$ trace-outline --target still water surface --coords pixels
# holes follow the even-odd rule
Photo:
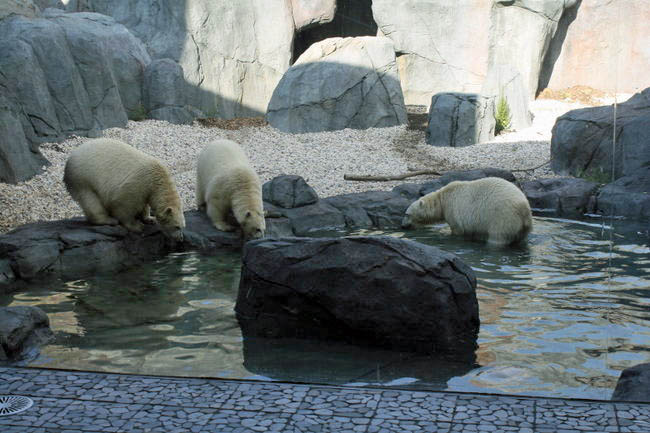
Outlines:
[[[501,249],[453,238],[444,224],[407,232],[360,231],[353,234],[385,234],[417,240],[456,253],[473,268],[477,276],[481,326],[474,365],[446,359],[318,342],[243,339],[233,312],[239,281],[240,255],[229,252],[208,258],[192,252],[173,254],[136,270],[32,288],[28,291],[0,298],[0,305],[37,305],[48,313],[56,337],[55,343],[44,347],[39,357],[25,363],[30,366],[180,376],[240,378],[338,384],[377,385],[443,390],[488,392],[580,398],[609,399],[621,369],[650,360],[650,243],[646,226],[616,221],[613,230],[600,222],[589,223],[538,217],[526,248]]]

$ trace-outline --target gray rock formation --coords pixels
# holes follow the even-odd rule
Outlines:
[[[0,20],[13,14],[19,15],[23,15],[29,17],[35,17],[40,15],[40,11],[37,5],[31,0],[3,0],[0,4]]]
[[[494,99],[474,94],[452,93],[439,93],[432,97],[429,111],[428,124],[426,132],[426,143],[437,146],[463,147],[487,141],[493,138],[495,132]]]
[[[144,94],[143,102],[147,118],[162,120],[177,124],[191,124],[195,118],[194,113],[195,111],[188,107],[188,93],[190,93],[190,86],[186,83],[182,67],[172,59],[159,59],[151,62],[145,71],[144,78]]]
[[[37,146],[32,146],[25,136],[20,120],[25,118],[24,112],[15,104],[11,102],[3,95],[4,91],[0,87],[0,182],[16,183],[27,179],[41,171],[41,167],[47,164],[47,160],[38,151]],[[2,54],[2,50],[0,47],[0,57]]]
[[[285,175],[276,177],[262,186],[263,200],[273,205],[283,208],[294,208],[312,204],[318,201],[318,196],[314,189],[306,183],[304,179],[300,176],[292,175]]]
[[[593,206],[594,197],[598,189],[598,184],[583,179],[573,178],[549,178],[523,182],[521,186],[524,193],[528,199],[531,207],[536,211],[550,212],[559,216],[579,217],[583,215],[594,211]]]
[[[597,179],[604,183],[629,174],[650,163],[650,87],[617,106],[616,114],[616,146],[613,150],[614,118],[614,106],[607,106],[587,108],[570,111],[557,119],[552,131],[551,150],[551,167],[555,173]]]
[[[650,166],[644,166],[625,176],[603,187],[598,194],[596,198],[596,210],[604,215],[624,216],[629,218],[646,219],[650,218]]]
[[[458,352],[474,352],[479,325],[478,306],[475,292],[476,280],[471,268],[454,255],[414,241],[378,236],[379,237],[263,239],[246,243],[243,251],[241,279],[235,311],[245,337],[259,336],[337,340],[358,344],[425,353]]]
[[[139,0],[105,0],[101,1],[79,1],[73,6],[78,10],[89,10],[111,16],[131,30],[146,46],[153,59],[170,58],[178,62],[184,71],[185,78],[193,92],[189,95],[195,107],[214,116],[229,118],[236,117],[259,116],[264,112],[274,88],[288,67],[291,59],[291,48],[294,35],[294,20],[290,2],[283,0],[255,0],[249,1],[215,0],[207,2],[202,0],[167,1],[162,8],[159,2],[143,2]]]
[[[15,361],[25,357],[32,357],[34,353],[38,351],[39,347],[52,341],[54,336],[49,324],[49,320],[47,316],[41,309],[31,306],[17,306],[13,307],[0,307],[0,361]]]
[[[578,85],[587,86],[608,92],[636,93],[649,86],[647,72],[650,68],[650,27],[647,23],[650,18],[650,3],[646,0],[627,0],[623,2],[606,0],[591,0],[579,2],[579,7],[575,6],[564,15],[560,22],[558,32],[563,31],[552,42],[544,66],[541,88],[562,89]]]
[[[1,143],[0,156],[10,166],[0,180],[14,182],[22,180],[36,173],[43,163],[37,149],[39,143],[61,139],[69,135],[96,136],[101,129],[126,125],[128,111],[140,104],[143,71],[150,59],[142,44],[122,26],[109,17],[96,14],[66,14],[56,9],[48,9],[42,17],[31,18],[26,16],[12,15],[0,21],[0,92],[4,120],[11,119],[14,126],[3,126],[0,136],[11,137],[9,145]],[[28,148],[16,128],[17,124],[21,124]]]
[[[291,0],[292,14],[296,31],[300,31],[306,28],[313,26],[331,22],[334,18],[337,9],[336,0]]]
[[[645,363],[624,369],[621,374],[618,380],[613,394],[610,400],[621,401],[627,401],[650,402],[650,363]]]
[[[493,0],[466,1],[432,0],[428,1],[410,0],[373,0],[372,5],[373,16],[378,25],[380,34],[393,40],[398,58],[399,71],[406,104],[413,105],[428,105],[433,94],[444,92],[478,93],[481,89],[487,70],[490,25],[489,18]]]
[[[371,127],[385,127],[407,123],[406,111],[398,77],[392,42],[388,38],[366,37],[351,38],[331,38],[311,46],[284,75],[274,91],[267,110],[267,120],[274,127],[282,131],[296,133],[338,130],[348,128],[363,129]]]
[[[9,291],[16,281],[46,280],[52,278],[72,279],[100,272],[117,271],[153,259],[170,250],[162,233],[152,226],[147,226],[144,235],[137,235],[129,233],[121,226],[94,226],[79,219],[28,224],[24,225],[0,237],[0,256],[5,262],[4,268],[9,267],[10,271],[5,273],[7,281],[3,287]]]
[[[538,89],[542,64],[548,50],[549,45],[558,28],[558,23],[565,10],[576,5],[577,0],[494,0],[494,4],[489,21],[491,26],[489,37],[489,55],[487,71],[498,67],[507,66],[520,73],[522,77],[524,87],[527,91],[529,98],[533,99]]]

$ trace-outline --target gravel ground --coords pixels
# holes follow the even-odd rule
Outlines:
[[[160,159],[170,168],[178,187],[185,210],[195,208],[195,156],[208,141],[219,138],[233,139],[241,144],[263,182],[281,174],[301,175],[316,191],[320,197],[371,190],[386,190],[406,182],[421,182],[433,176],[422,176],[391,182],[352,182],[343,180],[344,174],[369,175],[392,175],[404,173],[409,170],[432,169],[441,172],[450,170],[489,167],[517,170],[538,166],[550,160],[551,129],[556,118],[568,110],[585,106],[577,103],[538,99],[530,104],[535,117],[532,126],[524,130],[502,134],[490,142],[461,148],[432,147],[425,143],[424,132],[409,130],[406,126],[300,134],[286,134],[267,126],[244,127],[236,130],[203,127],[197,123],[191,126],[181,126],[159,121],[129,122],[126,128],[114,128],[103,131],[105,136],[120,139]],[[68,194],[62,182],[63,170],[68,153],[87,138],[73,137],[61,143],[48,143],[41,146],[42,153],[51,163],[42,174],[18,185],[0,184],[0,233],[4,233],[19,225],[40,220],[54,220],[83,215],[81,210]],[[535,170],[514,172],[520,180],[553,176],[547,164]]]

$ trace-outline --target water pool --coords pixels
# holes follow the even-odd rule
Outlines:
[[[450,237],[449,230],[444,224],[408,232],[360,231],[352,234],[387,234],[417,240],[458,254],[477,273],[481,326],[475,363],[469,364],[443,358],[317,342],[283,340],[243,339],[233,311],[239,282],[240,255],[230,252],[208,257],[193,252],[177,253],[131,271],[79,280],[39,285],[22,292],[0,297],[0,305],[35,305],[47,312],[57,341],[43,348],[39,357],[22,363],[29,366],[160,375],[257,379],[318,383],[393,386],[424,389],[487,392],[580,398],[609,399],[622,368],[650,361],[650,241],[646,226],[615,220],[612,229],[598,221],[591,223],[537,217],[527,248],[499,249]]]

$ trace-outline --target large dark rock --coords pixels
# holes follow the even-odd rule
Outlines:
[[[54,278],[73,279],[99,272],[115,271],[151,260],[169,251],[166,245],[166,239],[156,227],[150,226],[146,227],[144,234],[134,234],[119,226],[94,226],[81,219],[73,219],[24,225],[0,237],[0,257],[4,262],[6,284],[10,288],[14,282]]]
[[[478,306],[475,289],[476,279],[471,269],[456,256],[436,248],[415,242],[384,236],[373,237],[264,239],[248,242],[244,247],[240,287],[235,308],[244,336],[311,338],[326,340],[339,340],[356,344],[426,353],[449,352],[463,352],[475,346],[479,323]]]
[[[428,126],[426,132],[426,143],[436,146],[442,146],[459,147],[472,145],[481,142],[487,141],[494,137],[495,129],[494,106],[494,98],[475,94],[455,93],[438,93],[432,97],[429,111]]]
[[[265,183],[262,187],[263,200],[281,208],[294,208],[316,203],[318,200],[318,196],[314,189],[306,183],[304,179],[300,176],[294,175],[280,175]]]
[[[38,152],[38,144],[62,139],[71,134],[96,137],[101,129],[126,125],[128,112],[140,105],[143,72],[150,59],[144,46],[126,28],[107,16],[90,13],[67,14],[57,9],[47,9],[42,16],[26,16],[12,15],[0,21],[0,136],[0,181],[17,182],[37,174],[44,160]],[[17,128],[22,128],[21,135]]]
[[[622,371],[611,399],[622,401],[631,401],[650,402],[650,363],[646,363],[630,367]]]
[[[640,168],[633,172],[603,187],[596,198],[596,208],[597,212],[607,215],[622,216],[635,219],[643,219],[650,218],[650,165]]]
[[[356,37],[352,38],[330,38],[314,44],[303,53],[277,84],[267,108],[266,117],[270,125],[284,132],[298,133],[340,130],[347,128],[364,129],[372,127],[385,127],[407,123],[407,115],[402,94],[393,44],[388,38],[374,37]]]
[[[28,306],[17,306],[15,307],[0,307],[0,361],[13,360],[19,359],[38,349],[41,345],[46,344],[54,339],[54,335],[50,328],[48,317],[42,310],[36,307]]]
[[[538,211],[542,211],[551,212],[557,215],[579,217],[594,210],[589,207],[593,204],[593,199],[598,189],[598,184],[577,178],[550,178],[523,182],[521,186],[523,191],[529,201],[531,208]]]
[[[399,227],[402,219],[406,210],[412,201],[408,195],[399,192],[387,191],[367,191],[369,192],[346,194],[327,198],[322,200],[337,209],[344,215],[346,228],[358,228],[371,227],[382,228]]]
[[[551,150],[551,167],[555,173],[596,179],[604,182],[612,180],[612,165],[615,179],[628,175],[639,168],[650,163],[650,87],[632,97],[627,101],[618,105],[616,119],[616,139],[615,154],[613,156],[614,106],[605,106],[572,110],[557,119],[552,131]]]

